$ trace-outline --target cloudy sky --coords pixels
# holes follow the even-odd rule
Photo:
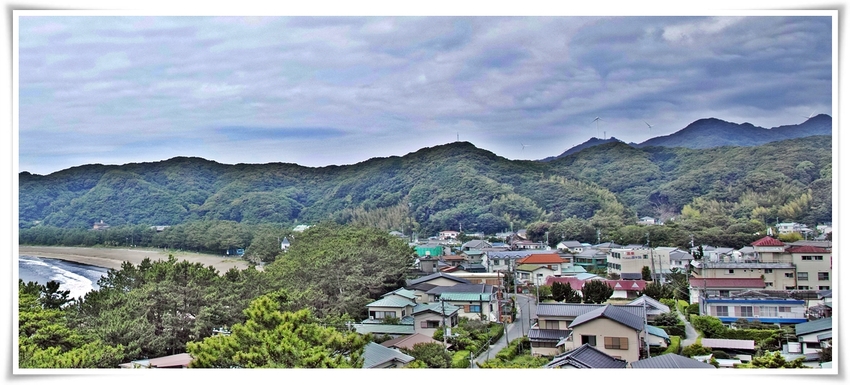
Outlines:
[[[698,119],[711,117],[768,128],[804,122],[810,114],[833,114],[833,19],[826,13],[702,16],[599,16],[414,17],[294,16],[290,17],[89,15],[27,13],[18,17],[19,170],[43,175],[85,163],[117,164],[158,161],[178,156],[197,156],[227,164],[283,162],[315,167],[358,163],[374,157],[398,156],[460,139],[509,159],[540,159],[558,154],[595,136],[640,143],[652,137],[671,134]]]

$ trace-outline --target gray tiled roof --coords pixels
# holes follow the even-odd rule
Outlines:
[[[795,325],[795,333],[797,336],[819,332],[823,332],[828,330],[832,330],[833,326],[831,317],[827,317],[816,320],[798,324]]]
[[[607,305],[596,304],[562,303],[540,303],[537,307],[537,317],[576,317],[594,310],[602,308]],[[645,313],[644,305],[612,305],[629,312],[642,319]]]
[[[598,368],[605,368],[614,369],[625,368],[627,364],[624,360],[614,358],[596,349],[589,344],[585,344],[580,347],[568,352],[556,356],[544,367],[549,368],[559,368],[565,366],[571,366],[577,368],[587,369]]]
[[[533,328],[528,331],[528,337],[530,341],[538,342],[541,341],[559,341],[562,339],[568,337],[573,332],[569,330],[553,329],[535,329]]]
[[[606,305],[603,307],[592,311],[579,316],[569,324],[569,328],[573,328],[584,323],[600,318],[606,318],[614,321],[636,330],[644,330],[644,317],[636,315],[619,307],[611,305]]]
[[[414,360],[414,357],[403,353],[395,349],[389,348],[373,342],[369,342],[365,347],[362,355],[364,359],[363,368],[372,368],[391,361],[398,361],[406,364],[407,363]]]
[[[676,354],[671,353],[657,356],[630,363],[630,368],[657,369],[716,369],[713,365]]]
[[[645,304],[649,307],[656,309],[662,313],[670,313],[670,308],[662,303],[646,295],[642,295],[642,296],[630,302],[629,305],[636,305],[643,306],[645,302]]]

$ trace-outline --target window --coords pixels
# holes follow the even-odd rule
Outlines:
[[[592,346],[596,346],[596,336],[594,335],[582,335],[581,337],[581,341],[582,345],[585,344],[589,344]]]
[[[827,280],[829,280],[829,272],[818,272],[818,280],[822,281]]]
[[[779,306],[778,309],[779,312],[782,313],[786,313],[791,312],[791,307],[789,306]]]
[[[729,315],[728,310],[728,306],[716,306],[716,316],[721,317],[728,317]]]
[[[379,319],[389,318],[390,317],[395,318],[396,316],[396,312],[394,311],[371,311],[369,312],[370,318]]]
[[[469,305],[469,312],[474,313],[480,313],[481,311],[481,305]]]
[[[605,349],[609,349],[628,350],[628,339],[624,337],[604,337]]]
[[[766,269],[763,271],[767,274],[773,273],[773,269]]]
[[[728,274],[734,274],[734,269],[728,269]]]
[[[798,281],[807,281],[808,279],[808,273],[806,272],[799,272],[798,271],[797,276]]]
[[[819,286],[819,290],[830,290],[830,286]]]
[[[532,341],[530,346],[537,348],[555,348],[557,343],[558,342],[551,341],[553,342],[547,341],[540,342]]]
[[[800,258],[804,261],[810,261],[814,260],[817,261],[821,261],[823,260],[823,256],[819,256],[821,255],[817,256],[803,256]]]
[[[496,259],[493,260],[493,265],[497,265],[496,266],[500,265],[500,260]]]
[[[788,278],[792,278],[794,277],[794,273],[792,272],[788,273],[785,273],[785,277]]]
[[[768,287],[773,287],[773,282],[765,282],[765,286]]]
[[[798,285],[797,290],[809,290],[809,286],[799,286]]]
[[[722,297],[729,297],[730,295],[730,291],[728,290],[720,290],[719,292],[719,296]]]
[[[753,317],[753,307],[751,306],[741,306],[740,309],[740,316],[743,317]]]
[[[759,317],[777,317],[777,307],[771,306],[760,306],[759,309]]]
[[[795,290],[795,286],[785,286],[785,290]]]
[[[428,320],[426,321],[421,321],[420,323],[420,327],[422,328],[435,329],[440,327],[440,322],[435,320]]]
[[[545,323],[545,329],[558,329],[559,327],[559,321],[555,320],[546,320]]]

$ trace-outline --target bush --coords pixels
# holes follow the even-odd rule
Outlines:
[[[691,315],[689,314],[699,315],[699,304],[697,303],[693,304],[688,305],[687,312],[686,314]]]
[[[681,346],[681,337],[677,336],[672,336],[670,337],[671,341],[667,348],[662,354],[667,354],[671,353],[676,354],[680,354]]]
[[[665,305],[669,307],[671,310],[676,308],[676,302],[674,299],[666,298],[662,298],[658,301]]]
[[[461,350],[454,353],[452,357],[452,368],[469,368],[470,364],[470,356],[471,352],[466,350]]]
[[[679,336],[683,338],[687,337],[686,336],[685,325],[683,324],[679,324],[671,326],[658,326],[661,328],[671,337],[675,336]]]
[[[725,332],[728,330],[718,318],[710,316],[701,316],[691,315],[691,325],[706,338],[724,338]]]
[[[695,343],[690,345],[683,348],[681,355],[688,357],[707,355],[711,353],[711,351],[709,348],[705,347],[698,343]]]

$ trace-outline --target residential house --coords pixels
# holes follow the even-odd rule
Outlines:
[[[633,299],[638,297],[638,293],[642,292],[645,289],[647,282],[642,280],[604,280],[614,291],[611,298],[618,299]]]
[[[622,307],[609,304],[576,317],[568,326],[572,334],[564,341],[564,349],[568,351],[588,343],[604,353],[616,358],[625,360],[629,362],[641,359],[642,349],[646,336],[645,328],[646,320],[644,314],[639,315]]]
[[[479,263],[462,263],[456,267],[460,270],[471,273],[486,273],[487,271],[486,267]]]
[[[689,280],[690,303],[700,303],[700,298],[726,298],[733,294],[739,293],[753,289],[764,289],[766,286],[763,278],[705,278],[691,277]]]
[[[102,220],[100,220],[100,221],[93,224],[93,228],[91,229],[99,231],[100,230],[105,230],[111,227]]]
[[[628,368],[641,369],[716,369],[713,365],[674,353],[670,353],[647,358],[629,363]]]
[[[547,250],[549,247],[542,242],[535,242],[528,240],[517,240],[510,243],[511,249],[516,250]]]
[[[382,342],[381,345],[389,348],[398,349],[406,349],[411,350],[415,345],[433,343],[443,344],[443,343],[423,334],[417,333],[410,335],[402,336]]]
[[[416,293],[417,303],[424,303],[429,301],[429,298],[426,292],[437,286],[452,286],[458,284],[467,284],[471,283],[467,280],[448,273],[437,272],[427,276],[406,281],[405,288]]]
[[[445,326],[449,328],[456,326],[459,321],[459,316],[460,308],[446,301],[438,301],[440,302],[420,303],[413,309],[414,325],[414,329],[412,334],[417,333],[432,337],[437,329]]]
[[[648,321],[652,321],[656,319],[659,315],[664,314],[671,312],[671,310],[668,306],[653,298],[646,295],[643,295],[628,303],[628,305],[635,306],[643,306],[646,310],[646,314]]]
[[[652,217],[644,216],[639,219],[636,223],[639,225],[655,225],[656,223],[656,219]]]
[[[691,253],[679,249],[675,249],[669,253],[668,257],[670,269],[678,269],[687,272],[689,269],[693,260],[693,257]]]
[[[440,231],[438,236],[440,240],[456,240],[460,233],[459,231],[449,230],[443,230],[445,231]]]
[[[461,251],[480,250],[491,248],[492,244],[486,241],[482,240],[472,240],[465,243],[461,245]]]
[[[363,364],[363,368],[401,368],[405,366],[415,358],[398,350],[383,346],[374,342],[369,342],[364,348],[362,355],[364,360]]]
[[[490,321],[498,321],[498,308],[499,304],[498,299],[497,290],[493,285],[479,284],[459,284],[454,286],[444,287],[436,287],[430,290],[426,293],[433,302],[441,301],[451,304],[460,308],[459,316],[471,319],[480,319]]]
[[[585,246],[579,242],[574,240],[569,240],[567,241],[563,241],[557,244],[556,247],[559,251],[567,252],[572,254],[576,254],[580,253],[584,250]]]
[[[627,362],[622,359],[615,358],[596,348],[590,344],[583,344],[577,348],[555,356],[550,362],[546,364],[545,368],[593,369],[621,369],[627,367]]]
[[[595,269],[607,269],[607,254],[607,250],[598,248],[590,247],[592,248],[587,248],[573,257],[574,264],[582,267],[589,271]]]
[[[528,264],[517,266],[516,271],[518,284],[541,285],[549,277],[555,277],[556,275],[554,270],[544,265]]]
[[[483,259],[485,255],[484,251],[479,249],[471,249],[460,252],[464,259],[466,263],[477,264],[481,264]]]
[[[569,266],[562,266],[561,275],[562,277],[571,276],[575,276],[579,274],[583,274],[587,272],[584,267],[577,265],[571,265]]]
[[[400,288],[385,294],[381,298],[366,305],[368,309],[369,319],[374,322],[382,322],[387,319],[396,319],[400,320],[411,315],[416,305],[416,301],[417,297],[415,291]]]
[[[671,339],[664,329],[656,326],[650,325],[645,325],[646,329],[646,335],[647,341],[650,347],[659,348],[666,348],[671,343]]]
[[[282,241],[280,246],[282,251],[287,251],[291,244],[290,242],[285,236]]]
[[[303,232],[310,228],[312,226],[308,225],[298,225],[293,228],[293,232]]]
[[[819,353],[824,347],[832,345],[832,331],[833,325],[831,317],[811,321],[804,322],[795,325],[795,333],[800,344],[802,354]]]
[[[753,295],[757,292],[748,292],[744,297],[739,293],[737,297],[719,298],[700,298],[700,314],[716,317],[725,323],[733,323],[740,318],[751,322],[757,320],[763,323],[788,324],[795,324],[806,322],[806,300],[765,295]]]
[[[581,316],[603,308],[609,305],[595,304],[563,303],[539,303],[535,314],[537,321],[531,328],[528,334],[531,344],[531,354],[538,356],[553,356],[564,351],[564,349],[572,349],[579,341],[566,343],[568,338],[573,334],[570,324]],[[645,313],[644,306],[622,305],[610,305],[628,312],[643,320]],[[552,279],[560,281],[568,278],[562,277]]]
[[[415,334],[417,329],[412,321],[408,323],[403,322],[399,324],[371,323],[364,322],[358,323],[352,323],[348,325],[358,333],[363,335],[370,334],[377,336],[385,336],[393,338]]]
[[[440,259],[449,266],[455,267],[461,265],[461,264],[466,262],[466,258],[462,255],[451,254],[447,255],[443,255]]]
[[[552,254],[552,251],[542,250],[508,250],[494,249],[492,250],[484,250],[486,255],[482,260],[486,258],[487,262],[488,270],[492,272],[497,271],[510,272],[514,272],[518,261],[534,254]]]

